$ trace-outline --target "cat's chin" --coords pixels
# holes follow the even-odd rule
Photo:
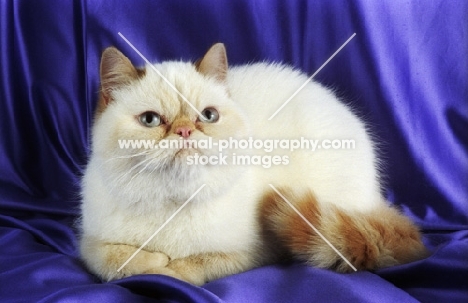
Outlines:
[[[198,154],[198,155],[202,155],[202,154],[198,149],[194,148],[182,148],[180,149],[174,153],[174,159],[181,159],[187,161],[187,157],[192,157]]]
[[[203,167],[208,165],[201,165],[196,159],[200,159],[200,157],[205,157],[205,153],[195,148],[183,148],[178,150],[174,150],[168,155],[165,157],[170,161],[165,161],[165,169],[166,173],[170,171],[177,174],[181,174],[182,176],[195,173]]]

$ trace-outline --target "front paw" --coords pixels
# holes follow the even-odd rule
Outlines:
[[[200,286],[206,283],[205,276],[203,269],[198,266],[185,257],[181,259],[177,259],[172,261],[168,264],[167,268],[181,276],[182,276],[182,280],[186,281],[194,285]]]
[[[143,273],[148,274],[159,274],[169,276],[192,284],[198,286],[205,284],[205,280],[203,275],[197,272],[189,262],[187,262],[183,259],[177,259],[172,261],[165,267],[154,267],[150,268]]]
[[[166,254],[158,252],[152,252],[144,250],[138,250],[134,246],[122,244],[107,244],[95,248],[94,255],[91,255],[89,265],[102,279],[108,281],[144,273],[148,268],[159,267],[166,267],[169,262],[169,258]],[[98,258],[100,255],[101,259]]]
[[[166,267],[169,263],[169,258],[166,254],[159,252],[150,252],[142,250],[135,256],[135,261],[141,264],[145,268],[162,267]]]

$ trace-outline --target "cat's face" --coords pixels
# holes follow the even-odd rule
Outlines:
[[[188,140],[214,142],[231,137],[240,138],[248,135],[248,127],[243,114],[234,101],[230,99],[225,83],[227,64],[224,47],[220,46],[211,48],[198,65],[181,62],[167,62],[153,66],[179,91],[180,95],[149,65],[143,70],[137,70],[126,57],[114,48],[107,49],[103,54],[101,65],[101,84],[102,92],[93,134],[93,152],[111,165],[121,169],[131,170],[129,176],[142,172],[149,173],[162,173],[170,175],[185,175],[204,169],[215,169],[210,165],[189,165],[188,157],[203,156],[215,156],[219,154],[216,146],[212,149],[192,145],[183,147],[182,142]],[[190,105],[203,114],[202,118]]]

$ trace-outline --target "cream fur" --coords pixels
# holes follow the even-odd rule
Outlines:
[[[144,139],[179,138],[175,133],[166,133],[174,121],[184,118],[196,122],[197,114],[148,66],[144,77],[121,80],[122,84],[103,88],[112,99],[98,116],[93,127],[92,152],[83,180],[82,227],[81,251],[85,261],[93,272],[107,280],[139,273],[160,273],[184,279],[196,284],[251,268],[271,261],[261,235],[258,209],[261,198],[269,189],[269,182],[275,186],[311,190],[321,205],[331,204],[348,211],[369,212],[384,204],[380,196],[375,154],[371,140],[362,121],[337,99],[331,91],[314,82],[309,84],[271,121],[266,120],[307,79],[306,75],[282,65],[261,63],[230,68],[226,77],[203,75],[193,64],[185,62],[165,62],[154,66],[200,111],[209,106],[215,106],[220,112],[220,120],[213,124],[199,123],[201,128],[192,133],[191,139],[226,139],[230,137],[244,138],[251,136],[257,139],[268,138],[293,139],[303,137],[313,139],[354,139],[357,147],[351,150],[332,150],[277,152],[290,157],[289,165],[279,165],[266,169],[256,166],[188,166],[184,155],[174,156],[177,150],[122,150],[118,148],[117,139]],[[144,249],[147,254],[118,274],[115,270],[115,263],[123,264],[129,256],[133,246],[135,251],[203,184],[207,185]],[[169,127],[144,128],[136,117],[147,110],[162,114],[168,122]],[[215,264],[201,268],[191,264],[199,263],[212,253],[220,254]],[[110,254],[108,245],[125,244],[120,253]],[[171,261],[167,267],[159,252],[168,256]],[[142,262],[148,262],[148,270],[141,270]],[[202,154],[217,154],[217,152],[202,150]],[[130,157],[144,151],[146,155]],[[256,154],[268,154],[257,149]],[[198,258],[196,262],[189,262],[190,258]],[[195,151],[185,151],[187,156]],[[207,62],[201,64],[206,69]]]

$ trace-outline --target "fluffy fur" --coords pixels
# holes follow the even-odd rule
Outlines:
[[[376,156],[372,142],[363,122],[335,97],[331,91],[314,82],[308,83],[272,121],[267,119],[308,79],[305,75],[287,66],[263,63],[228,68],[224,45],[216,44],[195,64],[188,62],[166,62],[154,65],[200,112],[211,107],[219,112],[219,120],[212,124],[204,120],[150,67],[138,69],[114,47],[104,50],[101,63],[101,95],[93,128],[92,151],[82,182],[81,254],[90,270],[105,280],[146,273],[169,275],[199,285],[211,280],[277,261],[281,257],[291,256],[314,266],[348,272],[350,268],[267,184],[273,184],[358,269],[375,269],[416,260],[426,254],[418,230],[409,220],[385,202],[381,196]],[[356,143],[356,149],[340,150],[276,150],[270,153],[255,149],[255,155],[277,155],[289,157],[289,165],[275,165],[267,169],[257,165],[187,165],[187,157],[195,155],[219,155],[217,150],[195,149],[119,149],[118,139],[151,140],[178,139],[183,133],[193,140],[238,138],[273,139],[353,139]],[[120,271],[116,270],[203,184],[207,185]],[[147,128],[138,118],[144,112],[155,112],[161,116],[161,125]],[[239,150],[223,150],[224,155],[231,156]]]

